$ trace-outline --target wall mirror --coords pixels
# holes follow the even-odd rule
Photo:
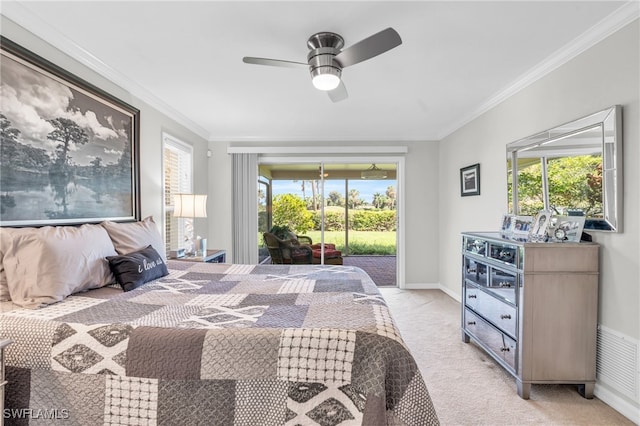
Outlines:
[[[508,144],[507,151],[509,213],[534,216],[539,210],[550,210],[554,215],[585,216],[585,230],[595,230],[621,232],[622,228],[622,145],[621,106],[616,106]]]

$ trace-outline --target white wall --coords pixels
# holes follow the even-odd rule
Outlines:
[[[601,243],[599,323],[637,341],[640,337],[640,272],[639,167],[640,161],[639,139],[640,107],[639,26],[637,20],[619,31],[441,141],[440,146],[440,202],[439,211],[441,259],[440,281],[451,293],[460,294],[460,233],[464,231],[497,230],[499,218],[507,210],[505,145],[510,142],[617,104],[623,107],[624,195],[624,229],[622,233],[590,232],[595,242]],[[477,162],[481,163],[481,196],[460,198],[459,193],[459,168]]]
[[[125,90],[76,61],[6,18],[2,16],[0,21],[2,35],[91,84],[140,110],[140,171],[141,217],[153,216],[160,229],[164,228],[162,180],[162,132],[165,131],[194,146],[194,156],[195,192],[206,193],[208,189],[207,176],[208,162],[206,154],[207,142],[175,121],[133,96]],[[197,221],[197,232],[204,234],[208,232],[207,221]]]

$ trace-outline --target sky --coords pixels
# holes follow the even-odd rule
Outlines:
[[[396,180],[389,179],[385,180],[354,180],[349,180],[349,190],[355,189],[360,192],[360,197],[368,203],[372,202],[374,193],[378,192],[385,195],[388,186],[394,186],[397,190],[397,184]],[[288,193],[299,195],[302,199],[301,181],[297,181],[273,180],[273,195]],[[335,190],[344,195],[344,180],[325,180],[325,196]],[[310,197],[312,193],[309,182],[307,180],[305,188],[306,197]]]

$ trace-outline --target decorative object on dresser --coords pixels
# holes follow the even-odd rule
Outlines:
[[[462,233],[463,278],[462,283],[462,340],[467,343],[473,340],[511,374],[515,377],[519,396],[528,400],[532,384],[547,383],[578,384],[581,395],[592,399],[595,384],[598,287],[599,270],[598,261],[599,245],[594,243],[529,243],[504,238],[497,232],[485,233]]]
[[[460,178],[461,196],[467,196],[480,195],[480,163],[472,165],[460,169]]]
[[[139,162],[139,110],[129,105],[4,37],[0,37],[0,71],[3,89],[0,93],[1,115],[3,135],[0,141],[0,161],[2,168],[0,183],[2,189],[0,219],[0,226],[36,226],[62,224],[80,224],[105,220],[120,222],[140,219]]]
[[[507,238],[511,235],[512,231],[513,219],[512,220],[513,216],[512,214],[503,214],[502,217],[500,225],[500,233],[503,237]]]
[[[530,228],[528,239],[529,242],[546,242],[548,239],[547,231],[549,228],[551,221],[551,212],[544,210],[540,210],[533,220],[533,224]]]
[[[550,229],[556,241],[561,241],[580,242],[582,237],[585,220],[585,216],[553,216],[551,219]]]
[[[512,218],[511,233],[506,237],[516,239],[522,241],[526,241],[528,240],[531,227],[533,220],[533,216],[527,216],[513,215]]]

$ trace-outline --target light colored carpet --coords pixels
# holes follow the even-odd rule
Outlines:
[[[439,290],[401,290],[390,287],[379,288],[390,308],[403,337],[415,358],[422,373],[442,425],[634,425],[630,421],[597,398],[587,400],[580,396],[575,385],[532,385],[530,400],[523,400],[517,395],[515,379],[473,343],[465,344],[461,340],[459,303]]]

